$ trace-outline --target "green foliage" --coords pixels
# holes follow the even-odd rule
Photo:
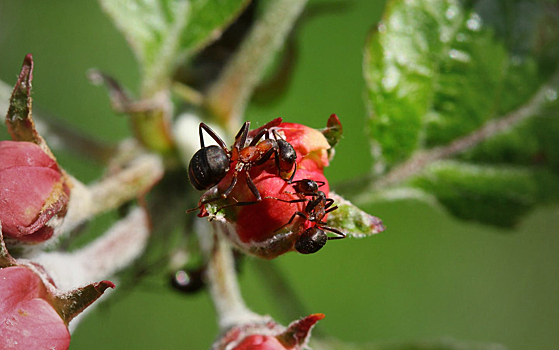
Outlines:
[[[377,169],[388,171],[422,152],[432,151],[420,167],[411,167],[406,177],[410,185],[432,195],[453,214],[461,218],[502,226],[512,226],[534,205],[558,199],[545,194],[559,186],[558,174],[559,105],[557,101],[559,49],[559,18],[550,8],[557,10],[557,4],[540,1],[509,1],[499,0],[481,1],[427,0],[415,1],[391,0],[377,29],[371,36],[367,44],[364,67],[371,113],[369,123],[372,140],[377,152]],[[486,125],[497,120],[502,125],[498,132]],[[458,159],[462,162],[430,163],[444,158]]]
[[[411,185],[423,189],[427,192],[434,194],[445,207],[452,213],[464,219],[468,219],[501,226],[511,226],[518,222],[521,216],[536,203],[551,199],[548,190],[557,189],[558,178],[547,173],[537,172],[523,168],[517,168],[490,166],[481,166],[449,161],[443,161],[431,165],[424,174],[412,180]]]
[[[386,229],[380,219],[361,210],[350,202],[331,192],[330,197],[335,201],[334,204],[338,208],[330,213],[328,217],[327,224],[340,229],[350,236],[359,238],[382,232]]]
[[[224,28],[236,17],[248,2],[248,0],[233,0],[222,2],[199,0],[99,0],[102,6],[125,36],[137,58],[144,78],[144,93],[148,95],[161,88],[169,79],[177,63],[190,56],[209,42],[216,39]]]

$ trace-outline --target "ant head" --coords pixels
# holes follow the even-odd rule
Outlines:
[[[296,191],[300,193],[315,193],[318,191],[319,185],[314,180],[308,179],[304,179],[296,181],[295,181],[293,186]]]
[[[191,184],[198,190],[202,190],[207,189],[219,183],[225,176],[229,170],[230,166],[230,160],[226,151],[218,146],[214,145],[202,148],[196,152],[190,162],[188,171]]]
[[[299,253],[306,254],[310,254],[315,253],[321,249],[325,245],[327,241],[327,234],[322,230],[316,227],[311,227],[303,232],[303,233],[298,239],[295,244],[295,248]]]

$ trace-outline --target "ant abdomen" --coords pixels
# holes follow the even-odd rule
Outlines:
[[[213,145],[199,149],[196,153],[195,153],[190,162],[188,171],[190,183],[198,190],[202,190],[207,189],[219,183],[225,176],[229,170],[230,164],[230,159],[223,149],[218,146]]]
[[[322,230],[316,227],[311,227],[304,231],[301,235],[297,240],[295,244],[295,248],[299,253],[306,254],[310,254],[315,253],[321,249],[326,243],[328,239],[327,234]]]

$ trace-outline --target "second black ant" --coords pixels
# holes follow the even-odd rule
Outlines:
[[[333,206],[334,200],[327,197],[325,193],[318,189],[326,183],[321,181],[316,181],[309,179],[301,179],[293,182],[293,186],[299,199],[289,200],[290,201],[277,198],[272,198],[281,201],[290,203],[307,202],[303,211],[296,211],[292,216],[289,221],[277,230],[289,225],[298,216],[315,224],[308,228],[300,235],[295,244],[295,248],[299,253],[306,254],[315,253],[325,245],[328,240],[342,239],[346,237],[346,234],[335,228],[326,225],[324,218],[327,214],[337,209],[337,206]],[[333,232],[337,236],[328,236],[325,231]]]

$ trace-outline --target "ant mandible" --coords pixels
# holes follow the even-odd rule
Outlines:
[[[334,200],[326,197],[325,193],[318,189],[326,184],[322,181],[316,181],[309,179],[301,179],[293,182],[293,186],[299,199],[289,200],[289,201],[277,198],[274,199],[289,203],[306,202],[305,208],[301,211],[296,211],[287,223],[276,230],[276,231],[292,223],[296,216],[300,216],[306,220],[314,223],[314,225],[306,229],[297,240],[295,244],[295,249],[302,254],[309,254],[317,252],[326,244],[327,240],[342,239],[346,237],[346,234],[333,227],[327,226],[325,221],[323,221],[324,217],[329,213],[337,209],[337,206],[333,206]],[[337,234],[337,236],[328,236],[324,230]],[[312,197],[310,199],[305,197]]]
[[[216,185],[223,180],[229,171],[233,171],[231,183],[225,191],[219,196],[200,201],[199,206],[188,211],[195,210],[210,202],[227,198],[237,183],[238,173],[245,172],[247,185],[256,198],[256,202],[238,202],[237,205],[252,204],[263,200],[249,173],[250,167],[264,164],[274,153],[275,163],[280,175],[287,173],[291,174],[288,179],[281,177],[290,184],[296,172],[296,153],[291,144],[280,138],[276,130],[272,130],[275,139],[270,138],[270,130],[266,128],[259,131],[248,144],[250,122],[246,121],[235,137],[235,142],[230,152],[224,141],[208,126],[202,122],[199,126],[199,131],[201,148],[195,153],[190,162],[188,171],[191,184],[198,190],[208,189]],[[203,137],[203,130],[219,144],[205,147]],[[236,163],[232,170],[231,167],[232,163]]]

